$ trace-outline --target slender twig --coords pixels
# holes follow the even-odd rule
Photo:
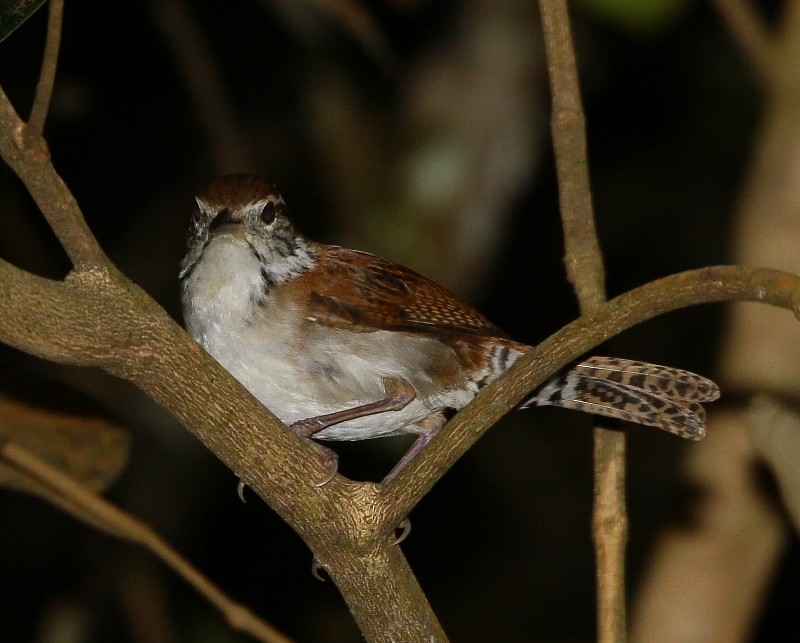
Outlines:
[[[21,180],[45,217],[74,265],[111,266],[110,262],[92,234],[74,197],[53,167],[45,141],[40,137],[29,144],[24,141],[26,128],[4,91],[0,87],[0,156]]]
[[[625,556],[628,537],[628,524],[625,489],[626,473],[626,433],[619,431],[610,430],[598,425],[594,430],[593,460],[594,466],[594,495],[592,529],[596,560],[597,608],[597,634],[599,643],[616,643],[626,640]]]
[[[111,535],[140,545],[152,552],[211,602],[225,617],[232,627],[241,630],[266,643],[288,643],[289,639],[254,614],[247,608],[231,599],[147,526],[90,491],[60,471],[12,441],[0,445],[0,458],[50,491],[54,497],[47,497],[70,512],[74,517],[87,522]]]
[[[773,45],[766,22],[757,9],[749,0],[712,0],[714,5],[743,51],[749,62],[764,81],[773,76],[770,67]]]
[[[540,0],[540,6],[553,103],[551,121],[559,188],[561,217],[564,233],[566,270],[582,312],[589,312],[601,305],[605,299],[605,274],[592,205],[585,132],[585,123],[566,0]],[[623,432],[606,430],[599,425],[594,430],[594,483],[593,532],[596,554],[598,592],[597,596],[598,641],[614,642],[623,640],[625,635],[625,551],[628,530],[625,495],[625,458],[626,438]]]
[[[29,120],[24,131],[24,140],[26,147],[31,145],[41,137],[52,94],[56,71],[62,27],[63,7],[63,0],[49,0],[49,9],[46,42],[43,57],[43,61]]]
[[[591,196],[585,134],[585,124],[568,14],[565,0],[541,0],[540,4],[552,97],[551,125],[558,178],[561,217],[564,230],[565,260],[568,277],[574,288],[582,312],[586,312],[603,303],[605,298],[603,261],[596,232]]]
[[[0,87],[0,156],[20,178],[33,198],[61,243],[74,265],[111,266],[110,262],[89,229],[76,201],[52,165],[46,143],[42,136],[44,124],[50,103],[56,71],[63,15],[63,0],[50,0],[47,34],[42,66],[29,121],[26,125],[19,116],[5,93]]]

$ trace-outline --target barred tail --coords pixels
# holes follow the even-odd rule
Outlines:
[[[593,357],[559,374],[544,384],[522,407],[552,405],[629,421],[662,429],[684,438],[698,440],[705,436],[705,411],[700,402],[713,401],[719,397],[719,389],[711,380],[687,371],[640,362],[615,358]]]

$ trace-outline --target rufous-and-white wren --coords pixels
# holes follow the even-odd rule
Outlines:
[[[180,268],[185,325],[195,339],[263,404],[301,436],[324,440],[360,440],[400,434],[416,434],[417,440],[392,473],[406,464],[437,433],[451,413],[465,406],[479,391],[507,369],[530,348],[509,338],[471,306],[431,280],[386,259],[365,252],[312,242],[296,231],[288,215],[286,204],[275,186],[251,175],[229,175],[214,180],[199,193],[188,236],[188,249]],[[592,357],[553,377],[520,406],[555,405],[653,426],[693,440],[704,436],[704,411],[700,403],[718,398],[718,387],[706,378],[681,370],[616,358]]]

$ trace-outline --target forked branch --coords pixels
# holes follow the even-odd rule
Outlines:
[[[92,234],[75,199],[51,164],[49,152],[44,139],[38,138],[29,145],[27,140],[25,123],[20,118],[4,92],[0,87],[0,156],[19,177],[45,217],[74,265],[111,266],[110,262]]]

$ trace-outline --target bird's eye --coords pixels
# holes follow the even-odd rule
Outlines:
[[[260,216],[263,222],[268,225],[272,223],[275,219],[277,214],[277,207],[275,203],[271,202],[267,202],[263,207],[261,211]]]

